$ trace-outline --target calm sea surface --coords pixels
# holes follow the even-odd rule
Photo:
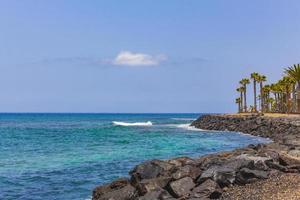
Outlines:
[[[119,177],[127,176],[129,170],[142,161],[155,158],[164,159],[180,156],[196,157],[205,154],[242,147],[251,144],[267,142],[266,139],[236,133],[203,131],[195,130],[187,125],[201,114],[0,114],[0,199],[41,199],[45,200],[59,199],[64,200],[73,199],[90,199],[92,190],[96,186],[110,181]]]

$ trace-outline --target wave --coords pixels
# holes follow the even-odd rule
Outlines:
[[[125,122],[113,121],[112,123],[117,126],[151,126],[153,125],[151,121],[143,122],[137,122],[131,123]]]
[[[173,127],[180,128],[192,131],[205,131],[202,129],[200,129],[193,126],[190,126],[192,125],[188,123],[186,124],[170,124],[166,125],[169,126]]]

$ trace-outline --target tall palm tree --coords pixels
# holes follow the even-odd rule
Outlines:
[[[243,94],[245,90],[244,87],[240,86],[242,87],[237,88],[236,91],[240,93],[240,98],[241,104],[240,102],[241,106],[240,112],[243,112]]]
[[[261,102],[260,100],[261,106],[261,112],[264,112],[264,100],[263,96],[264,98],[263,89],[263,82],[267,81],[266,80],[266,76],[262,75],[260,75],[258,76],[256,81],[260,84],[260,90]]]
[[[241,80],[240,83],[244,88],[244,112],[247,112],[247,94],[246,96],[247,92],[247,85],[250,84],[250,80],[246,78],[245,78]]]
[[[274,105],[273,110],[274,112],[278,112],[279,110],[279,97],[280,89],[279,85],[274,83],[275,84],[271,84],[270,89],[270,90],[273,94],[274,98]]]
[[[284,91],[284,95],[285,109],[284,111],[287,113],[290,113],[291,111],[291,95],[292,89],[294,82],[294,81],[291,77],[287,76],[283,77],[279,82],[280,82],[282,86]]]
[[[256,85],[257,87],[257,81],[259,77],[259,74],[255,72],[253,73],[251,73],[251,79],[253,79],[253,83],[254,95],[254,112],[257,112],[257,90]]]
[[[297,107],[296,111],[299,112],[300,112],[300,64],[294,64],[294,65],[285,69],[285,74],[293,79],[297,84],[297,89],[296,87],[297,92],[296,97],[297,100],[295,101],[297,102],[296,109]]]
[[[236,97],[235,103],[238,104],[238,113],[242,112],[241,111],[241,99],[239,96],[237,99]]]
[[[270,105],[268,101],[267,101],[270,97],[271,86],[269,85],[265,85],[264,87],[263,85],[262,91],[263,89],[263,93],[264,97],[263,95],[262,99],[264,103],[263,105],[264,111],[265,112],[269,112],[270,110]]]
[[[276,84],[277,89],[278,101],[278,112],[283,112],[281,113],[285,112],[285,108],[286,106],[285,101],[286,103],[285,98],[285,86],[283,81],[281,80],[279,80]]]

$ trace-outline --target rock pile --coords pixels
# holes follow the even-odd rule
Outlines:
[[[283,118],[275,117],[266,117],[258,115],[246,115],[242,116],[232,115],[204,115],[194,121],[191,125],[201,129],[210,130],[230,131],[246,133],[256,136],[266,137],[270,138],[276,142],[287,144],[288,142],[283,140],[290,140],[291,143],[294,138],[300,139],[300,118],[290,117]]]
[[[109,184],[97,187],[93,192],[93,200],[163,200],[184,199],[195,200],[216,199],[221,198],[223,192],[233,185],[243,185],[254,182],[258,180],[266,179],[272,175],[290,172],[291,173],[300,173],[300,159],[294,155],[298,155],[296,134],[299,127],[291,122],[283,121],[274,121],[260,117],[247,118],[236,119],[232,117],[222,116],[210,116],[203,117],[192,123],[195,127],[209,129],[239,131],[256,135],[258,134],[278,139],[282,144],[274,143],[269,144],[249,145],[248,147],[232,151],[209,155],[194,159],[183,157],[164,161],[160,160],[155,160],[147,161],[135,167],[130,173],[130,179],[123,178],[115,181]],[[285,145],[284,142],[289,141],[284,135],[283,130],[289,136],[294,135],[294,144]],[[274,126],[279,126],[276,130]],[[273,134],[269,131],[273,129]]]

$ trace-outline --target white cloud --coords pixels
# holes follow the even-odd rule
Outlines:
[[[112,63],[115,65],[135,66],[152,66],[159,65],[162,61],[166,60],[166,56],[164,55],[159,55],[153,56],[148,54],[138,53],[133,53],[129,51],[121,51],[116,57],[113,61]]]

